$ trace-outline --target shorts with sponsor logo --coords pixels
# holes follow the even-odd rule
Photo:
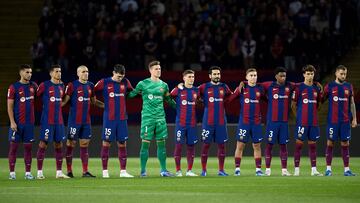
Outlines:
[[[40,140],[46,142],[60,142],[64,140],[65,138],[65,132],[64,125],[62,124],[47,124],[45,125],[41,125],[40,134]]]
[[[238,126],[236,133],[236,137],[237,141],[245,143],[249,142],[250,137],[251,138],[253,143],[258,143],[262,141],[263,139],[263,132],[261,124],[245,124],[239,121]]]
[[[228,141],[228,136],[226,124],[222,125],[208,125],[203,123],[202,126],[201,136],[201,140],[205,143],[209,143],[214,142],[220,144],[222,144]]]
[[[168,136],[167,126],[166,121],[165,119],[155,120],[157,119],[142,119],[141,123],[141,127],[140,134],[141,139],[150,141],[155,138],[155,140],[163,140],[167,138]]]
[[[91,137],[91,125],[89,124],[83,124],[79,125],[75,124],[70,124],[68,125],[67,134],[67,138],[70,140],[86,139],[90,139]]]
[[[127,120],[119,120],[115,121],[104,121],[103,123],[102,136],[102,140],[104,141],[111,142],[115,141],[119,142],[123,142],[127,140],[128,140],[128,129]]]
[[[282,144],[287,144],[289,141],[289,131],[288,122],[273,122],[269,121],[267,124],[266,129],[266,136],[265,136],[268,143],[273,144],[277,144],[275,143]]]
[[[348,122],[343,122],[336,124],[332,124],[328,123],[327,128],[327,139],[334,141],[339,141],[337,140],[344,141],[349,141],[351,138],[351,130],[350,123]]]
[[[175,143],[178,144],[184,144],[186,139],[186,144],[189,145],[193,145],[197,143],[198,142],[198,138],[197,135],[198,131],[196,126],[181,126],[177,124],[175,128]]]
[[[307,140],[312,141],[317,141],[320,137],[320,130],[319,126],[305,126],[297,125],[295,129],[295,138],[300,140],[303,141]]]
[[[19,142],[28,143],[34,142],[34,125],[30,124],[26,124],[24,125],[17,125],[17,130],[16,132],[9,128],[9,134],[8,132],[10,142],[14,142],[19,143]]]

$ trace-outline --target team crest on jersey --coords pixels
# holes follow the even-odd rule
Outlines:
[[[259,97],[260,96],[260,92],[256,91],[256,96]]]
[[[224,95],[224,90],[221,89],[219,92],[219,93],[221,96]]]
[[[34,93],[34,88],[31,87],[30,90],[31,93]]]
[[[271,136],[270,138],[269,136],[268,141],[271,142],[272,140]]]
[[[125,86],[124,85],[120,85],[121,90],[124,90],[125,88]]]
[[[315,92],[313,93],[314,97],[317,97],[318,93],[317,95],[317,92]]]
[[[63,90],[60,90],[60,95],[63,95]]]
[[[160,93],[161,92],[164,92],[164,88],[159,88]]]
[[[240,136],[240,140],[243,140],[243,136]]]
[[[90,94],[93,92],[89,89],[88,92]]]
[[[287,86],[285,89],[286,92],[289,92],[290,90]]]
[[[345,89],[347,90],[344,91],[345,95],[349,95],[349,90]]]
[[[194,100],[195,99],[197,99],[197,94],[195,92],[193,95]]]

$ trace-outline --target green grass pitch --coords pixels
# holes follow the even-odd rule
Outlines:
[[[215,202],[227,203],[232,202],[302,202],[360,202],[360,176],[350,177],[344,177],[341,157],[333,159],[333,177],[311,177],[308,157],[302,156],[300,177],[280,177],[280,162],[278,158],[273,158],[272,177],[255,177],[254,173],[255,169],[253,159],[249,157],[242,159],[242,177],[233,177],[234,168],[233,157],[227,157],[225,169],[231,175],[227,177],[217,177],[217,158],[210,158],[208,164],[208,177],[185,177],[163,178],[159,177],[159,165],[156,158],[149,159],[148,166],[148,178],[139,178],[139,158],[129,158],[127,170],[130,174],[137,175],[132,179],[119,179],[119,163],[117,158],[110,159],[109,163],[110,179],[101,179],[101,160],[97,158],[92,158],[89,163],[89,171],[96,175],[96,179],[81,178],[81,163],[79,159],[74,159],[74,179],[67,179],[61,180],[55,179],[55,162],[53,157],[46,157],[44,164],[44,170],[45,180],[24,180],[24,166],[22,158],[18,158],[16,168],[17,180],[8,180],[8,166],[7,159],[0,159],[0,203],[17,202],[45,202],[49,203],[62,202],[70,203],[85,202],[91,203],[104,202],[169,202],[173,203],[198,202],[208,203]],[[360,173],[360,158],[351,158],[351,167],[354,173]],[[325,172],[325,158],[318,158],[318,171]],[[200,161],[198,157],[194,164],[194,172],[201,173]],[[168,158],[168,169],[174,173],[174,162],[172,158]],[[289,171],[293,173],[293,159],[289,158]],[[34,158],[32,172],[36,176],[36,160]],[[183,174],[186,168],[186,158],[182,158]],[[65,159],[62,170],[66,172]]]

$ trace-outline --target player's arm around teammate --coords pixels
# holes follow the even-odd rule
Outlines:
[[[182,147],[186,139],[187,151],[187,161],[188,165],[186,173],[186,176],[198,176],[192,170],[194,160],[195,152],[195,145],[198,141],[197,135],[196,118],[196,103],[198,99],[199,93],[198,88],[193,86],[195,78],[195,72],[191,70],[184,70],[183,75],[184,84],[183,88],[176,87],[172,90],[170,94],[176,101],[175,142],[174,156],[176,168],[176,176],[178,177],[182,176],[181,165],[181,155]]]

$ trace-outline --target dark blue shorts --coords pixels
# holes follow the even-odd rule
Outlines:
[[[103,141],[112,142],[114,141],[123,142],[127,140],[128,140],[128,131],[127,120],[123,120],[119,121],[106,121],[103,123],[102,138]]]
[[[347,123],[329,124],[327,126],[327,139],[334,141],[340,140],[341,141],[349,141],[351,138],[351,127],[349,122],[345,122]]]
[[[186,139],[186,144],[189,145],[193,145],[197,143],[198,141],[198,136],[197,138],[198,131],[196,126],[191,126],[183,127],[179,125],[176,125],[175,130],[175,143],[178,144],[184,144]]]
[[[28,125],[17,125],[17,132],[13,131],[10,127],[9,130],[9,134],[8,132],[9,137],[9,141],[13,142],[17,142],[17,143],[21,142],[26,143],[34,142],[34,125],[30,124],[26,124]]]
[[[295,129],[295,138],[300,140],[303,141],[307,140],[312,141],[317,141],[320,137],[320,130],[319,126],[305,126],[297,125]]]
[[[65,134],[64,125],[62,124],[54,124],[52,125],[41,125],[40,133],[40,137],[38,138],[42,141],[49,142],[60,142],[64,140],[65,138]]]
[[[236,133],[236,137],[237,141],[239,141],[245,143],[249,142],[250,137],[251,138],[253,143],[258,143],[262,141],[263,139],[263,133],[261,124],[245,124],[241,122],[239,122],[238,127]]]
[[[289,141],[289,131],[288,122],[268,122],[266,128],[266,139],[268,143],[273,144],[277,143],[280,144],[287,144]]]
[[[204,124],[202,125],[201,138],[204,143],[209,143],[214,142],[220,144],[227,142],[228,138],[228,136],[226,124],[224,125],[208,125]]]
[[[90,139],[92,135],[91,134],[91,125],[89,124],[75,125],[77,124],[70,124],[68,125],[67,134],[67,138],[70,140],[86,139]]]

